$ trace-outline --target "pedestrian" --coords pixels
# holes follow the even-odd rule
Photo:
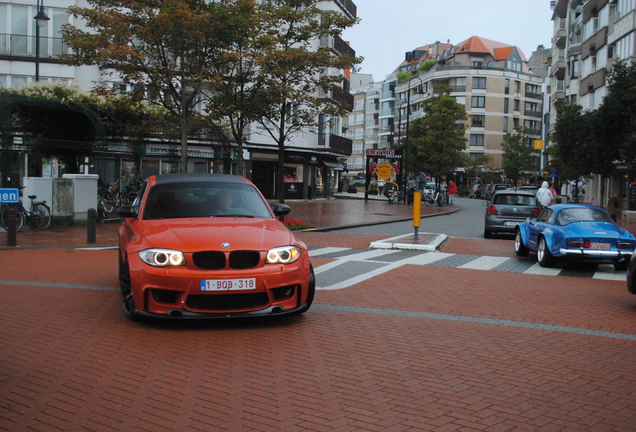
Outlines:
[[[539,203],[540,207],[546,207],[550,205],[552,201],[553,196],[547,181],[544,181],[540,189],[536,192],[536,197]]]
[[[384,194],[385,182],[381,180],[377,182],[378,194],[379,196],[383,196]]]
[[[454,197],[458,192],[458,190],[456,184],[452,181],[450,181],[447,188],[448,202],[450,205],[454,205]]]

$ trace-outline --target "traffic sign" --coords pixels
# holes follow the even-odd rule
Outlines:
[[[18,203],[19,201],[19,189],[17,188],[0,188],[0,203]]]

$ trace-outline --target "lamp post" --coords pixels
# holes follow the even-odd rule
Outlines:
[[[404,170],[403,183],[403,197],[405,205],[407,201],[407,191],[406,191],[408,179],[408,158],[409,132],[410,116],[411,108],[410,104],[411,92],[411,81],[414,79],[418,79],[420,82],[420,87],[423,87],[423,81],[418,76],[414,76],[408,81],[407,86],[407,109],[406,113],[407,117],[406,124],[406,131],[404,151],[404,158],[403,156],[404,163],[403,172]],[[421,89],[418,93],[419,94],[423,93]]]
[[[37,0],[36,8],[38,12],[34,18],[37,24],[36,27],[36,45],[35,52],[36,56],[35,65],[35,81],[39,83],[39,74],[40,52],[40,28],[45,27],[47,23],[50,19],[44,11],[43,0]]]
[[[189,119],[191,112],[195,90],[192,86],[186,85],[181,92],[181,101],[180,130],[181,134],[180,139],[180,150],[181,148],[179,172],[183,173],[187,173],[188,163],[188,149]]]

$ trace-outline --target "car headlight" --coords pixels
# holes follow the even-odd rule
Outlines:
[[[181,266],[186,265],[185,258],[182,252],[174,250],[162,249],[149,249],[139,252],[139,256],[146,264],[157,267],[176,266]]]
[[[287,264],[292,263],[296,261],[300,258],[301,253],[299,248],[294,246],[285,246],[271,249],[268,251],[267,256],[266,263],[271,264]]]

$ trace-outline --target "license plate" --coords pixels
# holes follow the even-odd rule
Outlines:
[[[506,221],[504,222],[504,226],[516,226],[520,224],[520,222]]]
[[[256,290],[256,278],[242,278],[240,279],[227,279],[205,280],[200,280],[200,287],[201,291],[226,291],[249,290]]]
[[[609,250],[610,248],[610,244],[608,243],[590,243],[590,249],[599,250]]]

